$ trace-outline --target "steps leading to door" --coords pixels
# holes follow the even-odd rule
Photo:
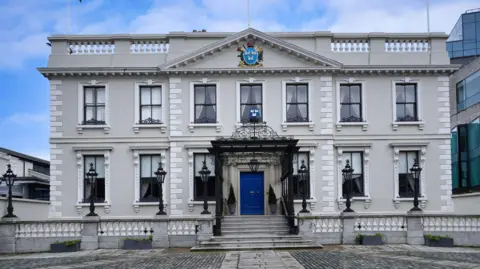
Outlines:
[[[257,215],[253,216],[229,216],[225,217],[222,223],[222,236],[213,236],[210,240],[201,242],[190,250],[195,251],[239,250],[266,249],[283,249],[306,248],[322,248],[320,244],[316,244],[311,240],[304,240],[301,236],[289,234],[289,228],[286,220],[284,216],[272,216]]]

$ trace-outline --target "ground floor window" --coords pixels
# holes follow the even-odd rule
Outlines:
[[[305,181],[301,181],[298,172],[301,166],[303,160],[308,170],[310,165],[309,160],[309,153],[307,152],[300,152],[293,155],[293,178],[294,186],[293,191],[294,199],[303,199],[303,195],[306,186],[306,195],[307,199],[310,198],[310,180],[309,176]],[[305,187],[303,186],[306,185]]]
[[[352,176],[351,197],[364,197],[365,195],[364,181],[363,160],[363,152],[344,152],[342,158],[344,163],[346,164],[346,160],[348,160],[351,166],[354,170]],[[343,181],[342,186],[342,194],[344,199],[346,198],[348,185],[347,182]]]
[[[93,195],[95,202],[100,203],[105,202],[105,163],[103,155],[88,155],[84,157],[84,178],[85,182],[84,187],[84,202],[86,203],[90,202],[90,196]],[[90,168],[90,164],[93,164],[93,167],[98,175],[95,183],[95,187],[92,194],[91,185],[86,175]]]
[[[140,155],[140,202],[157,202],[159,199],[159,186],[158,186],[155,173],[161,160],[161,155]]]
[[[203,166],[204,161],[210,173],[207,183],[206,188],[207,186],[207,193],[206,191],[207,200],[215,201],[215,159],[213,155],[205,153],[194,153],[194,167],[193,165],[194,173],[194,200],[200,201],[204,201],[204,188],[205,186],[202,180],[200,173],[199,173]]]
[[[400,151],[399,156],[399,172],[398,176],[399,182],[398,181],[399,187],[399,197],[414,197],[415,189],[415,183],[412,174],[410,170],[413,166],[415,162],[418,162],[418,151]],[[419,184],[419,189],[421,189],[420,186],[420,181]]]

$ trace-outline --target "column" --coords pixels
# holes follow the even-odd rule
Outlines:
[[[84,250],[88,250],[97,249],[99,248],[98,233],[98,226],[100,221],[100,217],[96,216],[94,217],[84,217],[83,227],[81,237],[81,249]]]

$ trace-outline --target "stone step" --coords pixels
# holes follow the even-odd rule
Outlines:
[[[298,245],[292,245],[288,244],[276,245],[267,244],[263,245],[259,245],[241,246],[207,246],[201,245],[195,246],[190,250],[193,251],[222,251],[245,250],[250,250],[271,249],[304,249],[319,248],[323,248],[323,246],[321,245],[312,244]]]
[[[300,238],[298,239],[270,239],[264,238],[266,239],[246,240],[239,240],[217,241],[204,241],[199,244],[202,245],[247,245],[268,244],[296,244],[294,245],[303,244],[311,244],[314,242],[311,240],[304,240]]]
[[[303,238],[297,235],[292,235],[288,234],[284,235],[268,234],[269,233],[263,234],[259,233],[257,234],[242,234],[238,235],[232,234],[218,236],[214,236],[210,239],[213,240],[219,240],[217,241],[226,240],[239,240],[270,239],[288,239],[303,240]]]
[[[226,216],[225,215],[224,220],[234,220],[236,219],[247,220],[260,219],[258,220],[275,219],[285,219],[285,216],[283,215],[243,215],[241,216]]]
[[[230,230],[235,229],[239,230],[246,229],[267,229],[272,230],[281,229],[288,229],[288,227],[289,226],[280,224],[270,225],[269,223],[268,228],[265,227],[268,225],[248,224],[236,224],[234,225],[222,225],[222,231],[225,230]]]
[[[224,220],[223,222],[222,220],[222,225],[233,224],[251,224],[264,225],[279,224],[288,225],[288,222],[285,220]]]
[[[289,231],[287,230],[283,231],[276,231],[258,230],[248,230],[240,231],[236,230],[232,231],[223,231],[223,228],[222,230],[222,234],[225,235],[236,235],[247,234],[254,235],[258,234],[259,235],[263,234],[278,235],[289,235]]]
[[[249,233],[264,233],[268,234],[280,232],[289,232],[289,227],[267,227],[247,228],[243,228],[245,227],[239,228],[234,228],[222,227],[222,233]]]

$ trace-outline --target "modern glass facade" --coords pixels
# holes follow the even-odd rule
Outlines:
[[[452,188],[454,194],[473,192],[475,191],[480,192],[480,118],[478,118],[468,124],[459,125],[452,130],[452,141],[451,145],[452,155]]]
[[[456,85],[457,107],[457,111],[461,111],[470,107],[475,104],[480,103],[480,69],[463,80],[457,83]]]
[[[449,36],[446,43],[448,53],[450,58],[456,58],[467,57],[471,56],[480,55],[480,9],[475,10],[471,10],[461,15],[461,16],[454,27]]]

